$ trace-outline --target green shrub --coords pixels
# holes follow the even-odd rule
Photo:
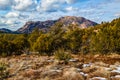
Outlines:
[[[56,54],[54,54],[56,59],[60,60],[69,61],[67,60],[71,59],[71,55],[65,52],[64,49],[59,49],[54,53]]]
[[[2,63],[0,63],[0,80],[8,76],[9,75],[9,71],[8,73],[6,64]]]

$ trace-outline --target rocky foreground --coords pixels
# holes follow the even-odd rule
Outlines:
[[[81,55],[79,56],[73,55],[73,58],[68,61],[67,63],[63,61],[56,60],[54,57],[55,56],[48,57],[48,56],[30,55],[12,56],[13,57],[2,58],[1,57],[0,62],[4,63],[8,65],[8,69],[9,73],[10,76],[1,80],[120,80],[120,55],[116,55],[118,54],[114,55],[105,55],[107,56],[99,55]]]

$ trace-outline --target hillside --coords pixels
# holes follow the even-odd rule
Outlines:
[[[0,49],[1,55],[5,54],[7,55],[11,55],[15,53],[15,52],[19,54],[26,52],[26,49],[30,51],[31,52],[39,52],[40,54],[44,53],[48,55],[53,55],[53,53],[57,50],[62,48],[67,51],[69,51],[73,53],[85,53],[83,54],[92,53],[100,53],[104,54],[113,53],[120,53],[120,43],[119,45],[120,39],[120,18],[116,19],[115,19],[111,22],[104,22],[94,27],[84,28],[85,29],[79,28],[79,25],[73,25],[67,26],[67,24],[69,23],[65,22],[67,20],[68,22],[72,18],[74,19],[71,21],[75,21],[74,17],[67,17],[59,20],[59,21],[64,21],[65,24],[61,24],[61,22],[56,23],[56,24],[51,27],[50,28],[49,32],[44,33],[44,31],[40,31],[37,29],[36,29],[30,34],[0,34]],[[62,26],[67,27],[67,31],[64,30]],[[83,17],[82,20],[78,20],[78,21],[85,22]],[[15,48],[12,48],[13,47]]]
[[[43,21],[35,21],[37,22],[33,21],[31,21],[24,23],[26,24],[15,32],[22,33],[30,33],[36,28],[40,29],[46,32],[47,31],[48,31],[50,27],[55,25],[57,23],[61,23],[65,26],[69,26],[71,24],[75,24],[79,25],[79,28],[87,28],[88,27],[97,25],[98,24],[94,22],[89,20],[82,17],[68,16],[64,16],[66,17],[62,17],[57,20],[53,20]]]
[[[40,31],[36,28],[32,33],[28,34],[9,34],[4,33],[0,34],[0,80],[53,80],[120,80],[120,18],[117,18],[110,22],[102,22],[101,24],[94,26],[96,27],[83,28],[79,28],[79,25],[73,24],[69,26],[67,26],[67,23],[62,24],[59,22],[52,26],[48,32]],[[64,27],[68,28],[65,32]],[[67,19],[69,20],[68,16]]]
[[[1,27],[0,32],[5,33],[12,33],[12,31],[8,29],[4,28],[2,28]]]

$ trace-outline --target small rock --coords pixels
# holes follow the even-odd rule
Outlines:
[[[78,68],[77,67],[77,71],[80,72],[82,70]]]
[[[89,80],[108,80],[106,78],[100,77],[93,77],[93,78]]]
[[[73,59],[70,59],[69,62],[78,62],[80,60],[77,58]]]
[[[120,80],[120,75],[116,75],[115,78],[119,78]]]
[[[89,75],[82,72],[80,72],[80,74],[86,77],[87,76]]]
[[[87,64],[83,64],[83,68],[88,67],[92,66],[91,65],[91,63]]]
[[[113,71],[112,70],[111,68],[105,68],[105,70],[109,71]]]

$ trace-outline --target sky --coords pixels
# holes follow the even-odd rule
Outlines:
[[[0,0],[0,28],[6,28],[14,31],[18,29],[24,25],[27,21],[37,21],[54,20],[64,16],[71,16],[84,17],[90,20],[94,21],[98,23],[101,23],[103,21],[110,21],[116,18],[120,17],[120,0]]]

